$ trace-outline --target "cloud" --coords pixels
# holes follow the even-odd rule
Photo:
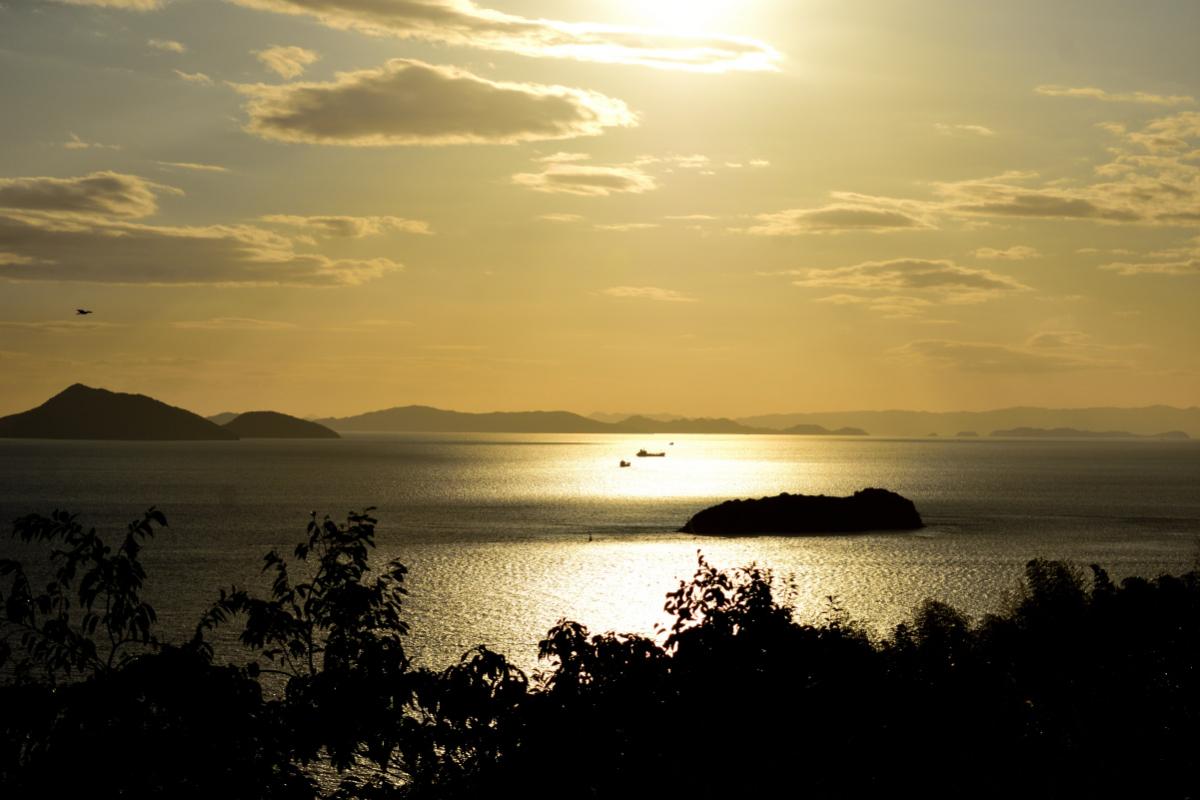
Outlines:
[[[1035,248],[1023,245],[1015,245],[1003,250],[986,247],[974,250],[974,256],[979,259],[998,260],[1024,260],[1038,258],[1043,255]]]
[[[174,40],[165,40],[152,38],[147,41],[147,45],[152,48],[160,51],[181,54],[187,51],[186,45]]]
[[[619,63],[702,72],[724,72],[734,70],[773,70],[781,56],[767,44],[746,38],[715,35],[678,35],[590,23],[571,23],[545,19],[532,19],[478,6],[469,0],[312,0],[232,0],[239,5],[264,11],[313,17],[331,28],[356,30],[363,33],[515,53],[531,57],[561,58],[604,63]]]
[[[980,373],[1030,373],[1039,374],[1092,369],[1107,369],[1129,367],[1125,361],[1095,356],[1090,345],[1080,348],[1078,339],[1073,342],[1062,340],[1052,344],[1046,339],[1042,343],[1018,346],[981,342],[972,342],[937,339],[925,339],[911,342],[888,352],[906,361],[928,364],[943,369]]]
[[[62,148],[70,150],[98,149],[119,150],[121,146],[117,145],[102,144],[95,142],[89,142],[84,140],[73,132],[69,134],[70,139],[62,144]]]
[[[631,193],[638,194],[657,189],[658,185],[654,178],[635,166],[623,165],[606,166],[552,163],[540,173],[521,173],[511,176],[514,183],[540,192],[573,194],[583,196],[606,196],[616,193]]]
[[[838,305],[862,305],[888,319],[907,319],[918,317],[934,304],[931,300],[912,296],[895,295],[891,296],[873,297],[845,294],[838,294],[816,299],[814,302]]]
[[[1176,106],[1195,103],[1194,97],[1186,96],[1160,95],[1139,91],[1123,93],[1112,93],[1096,87],[1070,87],[1058,85],[1041,85],[1034,88],[1036,93],[1043,96],[1086,98],[1104,102],[1145,104],[1167,106]]]
[[[191,162],[179,162],[157,161],[156,163],[163,167],[181,169],[191,171],[226,173],[230,171],[224,166]]]
[[[958,124],[936,123],[934,125],[935,130],[944,135],[952,135],[962,133],[988,137],[996,135],[994,131],[984,126],[975,124]]]
[[[190,73],[174,68],[173,72],[181,79],[187,82],[203,86],[210,86],[214,85],[213,79],[206,74],[201,72]]]
[[[740,231],[751,235],[779,236],[860,231],[880,233],[907,230],[934,228],[927,211],[919,202],[841,192],[835,192],[830,195],[836,202],[814,208],[800,208],[756,215],[758,223]]]
[[[504,144],[599,135],[605,128],[634,126],[636,117],[623,102],[594,92],[560,86],[490,81],[458,68],[432,65],[413,60],[395,59],[380,68],[338,74],[336,81],[324,83],[295,83],[275,86],[260,84],[235,86],[248,100],[245,107],[250,119],[245,129],[261,137],[278,141],[357,146]]]
[[[163,0],[55,0],[53,1],[69,5],[86,6],[120,9],[125,10],[144,11],[155,10],[163,6]]]
[[[607,296],[619,298],[636,298],[664,302],[697,302],[696,298],[683,295],[678,291],[649,286],[617,286],[605,289],[602,293]]]
[[[63,320],[33,321],[0,321],[0,328],[36,331],[57,334],[84,333],[91,333],[102,330],[127,327],[123,324],[83,319],[75,320],[65,319]]]
[[[253,51],[259,61],[272,71],[286,79],[292,79],[302,74],[307,66],[319,60],[320,56],[316,52],[296,46],[273,46],[265,50]]]
[[[814,288],[835,288],[884,291],[888,292],[927,291],[936,293],[946,302],[959,304],[980,302],[1004,294],[1030,289],[1013,278],[987,270],[960,266],[946,260],[895,259],[884,261],[870,261],[850,266],[827,269],[808,269],[787,273],[801,276],[792,282],[796,286]],[[874,298],[871,302],[877,302],[882,298]]]
[[[322,216],[267,215],[260,218],[263,222],[300,228],[325,236],[359,238],[394,231],[428,235],[432,234],[428,222],[391,216],[367,216],[363,217],[330,215]]]
[[[296,252],[296,241],[262,228],[247,225],[155,226],[134,221],[155,214],[160,193],[180,193],[178,189],[116,172],[99,172],[72,178],[30,177],[0,179],[0,278],[15,280],[83,281],[107,283],[339,286],[359,284],[403,267],[387,258],[336,259],[317,253]],[[385,228],[421,230],[421,223],[393,217],[371,218],[299,218],[306,226],[363,233]]]
[[[572,223],[581,221],[585,219],[581,214],[563,213],[554,212],[540,215],[538,219],[556,223]]]
[[[619,223],[617,224],[597,224],[593,227],[598,230],[621,232],[625,232],[641,230],[652,229],[660,227],[657,223]]]
[[[181,194],[180,190],[151,182],[137,176],[104,171],[80,177],[66,178],[38,177],[0,178],[0,209],[69,214],[97,214],[131,218],[149,216],[157,211],[157,193],[165,192]]]
[[[1099,269],[1116,272],[1121,276],[1152,275],[1185,276],[1190,275],[1200,275],[1200,255],[1176,261],[1150,262],[1116,262],[1103,265]]]
[[[557,152],[549,155],[533,158],[534,161],[540,163],[565,163],[589,160],[590,156],[583,153],[561,152]]]
[[[944,201],[944,210],[950,213],[989,216],[1055,219],[1090,219],[1103,221],[1126,222],[1136,221],[1141,218],[1137,211],[1120,203],[1118,198],[1106,199],[1091,192],[1061,188],[1029,187],[1013,182],[1032,176],[1023,174],[1012,173],[995,178],[934,184]]]
[[[274,331],[291,330],[299,327],[293,323],[280,321],[249,318],[225,317],[205,320],[189,321],[177,321],[172,323],[172,327],[183,329],[210,330],[254,331]]]

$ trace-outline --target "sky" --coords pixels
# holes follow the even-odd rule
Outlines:
[[[1011,406],[1197,405],[1200,390],[1200,6],[1193,0],[1011,2],[788,0],[0,0],[0,414],[30,408],[74,382],[145,394],[203,413],[271,409],[304,416],[346,415],[408,403],[471,411],[543,409],[720,416],[857,409],[978,410]]]

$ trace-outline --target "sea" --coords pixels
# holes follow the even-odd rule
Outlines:
[[[538,670],[537,643],[561,618],[581,622],[594,632],[616,631],[662,638],[671,621],[663,609],[665,595],[694,574],[700,557],[723,569],[755,564],[770,569],[782,597],[805,622],[846,614],[877,636],[885,636],[927,597],[950,603],[971,617],[1002,611],[1014,601],[1025,564],[1032,558],[1063,559],[1082,568],[1099,563],[1114,579],[1184,572],[1200,565],[1200,442],[1121,440],[894,439],[867,437],[464,434],[349,434],[338,440],[245,440],[233,442],[135,442],[0,440],[0,555],[44,564],[47,549],[23,546],[11,537],[11,520],[29,513],[67,509],[114,541],[148,507],[160,508],[170,524],[146,547],[147,596],[157,608],[162,639],[184,640],[222,587],[264,588],[262,556],[273,549],[289,555],[312,515],[343,521],[348,512],[375,508],[378,564],[397,558],[407,566],[408,653],[422,666],[443,668],[480,643],[504,654],[528,672]],[[885,487],[913,500],[927,526],[917,531],[838,535],[711,537],[677,532],[693,513],[724,500],[792,493],[847,495],[865,487]],[[667,453],[661,458],[636,458],[642,448]],[[229,634],[221,646],[237,648]]]

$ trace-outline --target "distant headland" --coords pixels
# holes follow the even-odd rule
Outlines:
[[[243,438],[339,438],[337,433],[314,423],[275,412],[254,412],[239,415],[222,425],[186,410],[140,394],[123,393],[74,384],[34,409],[0,418],[0,438],[27,438],[146,441],[228,441]]]
[[[839,533],[893,530],[912,530],[922,528],[924,524],[912,501],[896,493],[881,488],[865,488],[848,497],[816,496],[783,493],[777,496],[743,500],[730,500],[703,510],[691,517],[679,531],[687,533],[725,535]]]
[[[126,440],[237,440],[237,434],[189,411],[172,406],[144,395],[113,392],[75,383],[37,407],[24,412],[0,418],[0,438],[19,438]]]

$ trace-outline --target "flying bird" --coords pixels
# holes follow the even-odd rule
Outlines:
[[[76,315],[86,315],[91,314],[94,312],[91,310],[80,308],[76,308]]]

